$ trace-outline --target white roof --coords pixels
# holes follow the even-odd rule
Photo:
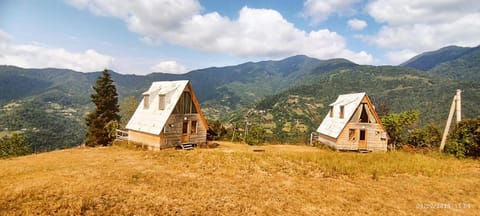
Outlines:
[[[337,138],[352,116],[366,94],[365,92],[361,92],[363,93],[358,93],[339,95],[337,99],[334,103],[330,104],[333,108],[333,113],[334,113],[333,117],[330,117],[330,111],[326,116],[316,131],[334,138]],[[344,105],[344,118],[340,118],[340,107]]]
[[[148,109],[144,109],[144,102],[145,98],[143,98],[127,125],[126,128],[130,130],[134,130],[152,134],[159,135],[163,129],[168,119],[189,81],[187,80],[182,80],[180,81],[165,81],[153,82],[148,91],[144,92],[143,95],[149,95],[149,104]],[[159,95],[165,95],[165,107],[163,110],[159,110]]]

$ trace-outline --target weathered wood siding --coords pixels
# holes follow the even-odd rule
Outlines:
[[[206,134],[207,130],[206,127],[200,119],[200,114],[172,114],[167,121],[165,132],[165,148],[172,147],[182,143],[182,137],[183,133],[182,133],[184,118],[187,117],[188,124],[187,133],[188,138],[187,142],[191,143],[195,143],[199,145],[206,143]],[[197,133],[190,134],[191,128],[191,121],[197,121]]]
[[[168,120],[164,130],[160,135],[156,135],[133,130],[129,130],[129,141],[137,143],[146,145],[150,149],[163,149],[167,148],[174,147],[182,143],[182,137],[183,133],[182,129],[184,120],[184,117],[187,117],[188,124],[187,135],[187,143],[195,143],[199,145],[206,143],[206,134],[207,130],[206,127],[200,119],[200,114],[172,114]],[[197,133],[190,134],[191,130],[191,121],[197,121]]]
[[[133,130],[129,130],[128,132],[129,138],[129,142],[134,142],[134,143],[146,145],[148,149],[156,149],[158,150],[162,148],[163,140],[163,134],[159,135],[156,135],[142,132]]]
[[[387,139],[382,140],[381,138],[384,131],[380,124],[376,123],[348,123],[337,139],[336,146],[337,149],[346,150],[358,150],[360,133],[360,130],[364,129],[366,132],[365,136],[367,144],[367,149],[373,151],[387,151]],[[350,140],[349,133],[350,128],[355,130],[355,135],[353,140]]]
[[[332,148],[337,149],[336,141],[337,140],[329,136],[319,133],[318,136],[318,140],[319,142],[324,144]]]

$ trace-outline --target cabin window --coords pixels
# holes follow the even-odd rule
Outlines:
[[[340,106],[340,119],[343,119],[344,117],[344,106],[342,106],[344,105]]]
[[[334,115],[333,110],[333,106],[330,106],[330,112],[329,110],[330,116],[331,117],[335,116]]]
[[[188,130],[188,121],[184,121],[183,124],[182,128],[182,132],[183,134],[187,134]]]
[[[189,113],[191,112],[190,107],[191,109],[191,97],[189,92],[184,92],[183,95],[183,99],[184,113]]]
[[[183,92],[183,93],[176,105],[174,111],[175,114],[184,114],[197,113],[197,111],[193,103],[192,98],[189,92]]]
[[[149,96],[150,95],[146,94],[144,96],[144,109],[148,109],[149,107]]]
[[[158,108],[160,110],[164,110],[165,108],[165,104],[166,106],[165,101],[165,95],[159,95],[159,99]]]
[[[355,129],[349,129],[349,140],[351,141],[355,140]]]
[[[367,113],[366,109],[368,109],[368,105],[366,103],[362,103],[362,107],[363,107],[360,118],[360,122],[363,123],[368,123],[369,121],[368,113]]]
[[[197,132],[197,121],[191,121],[191,125],[190,132],[192,134],[196,134]]]
[[[366,130],[360,130],[360,137],[359,137],[361,141],[364,141],[366,138]]]

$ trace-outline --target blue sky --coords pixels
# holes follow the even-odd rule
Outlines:
[[[28,0],[0,0],[0,64],[32,68],[58,67],[86,72],[97,71],[107,68],[126,74],[147,74],[153,72],[184,73],[191,70],[215,66],[235,65],[248,61],[275,60],[299,54],[303,54],[320,59],[345,58],[357,63],[378,65],[391,64],[396,65],[422,52],[434,50],[448,45],[475,46],[480,45],[480,4],[472,4],[470,0],[417,1],[405,0],[315,0],[253,1],[243,0],[229,1],[207,0],[147,0],[127,1],[105,0],[48,0],[42,1]]]

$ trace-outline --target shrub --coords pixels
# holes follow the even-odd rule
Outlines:
[[[455,126],[454,130],[450,133],[448,141],[446,147],[445,151],[454,155],[459,158],[468,157],[480,157],[480,118],[476,119],[469,119],[462,121]]]

